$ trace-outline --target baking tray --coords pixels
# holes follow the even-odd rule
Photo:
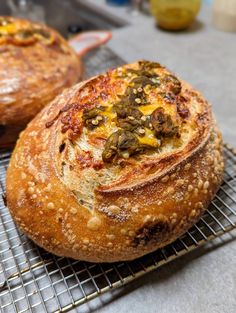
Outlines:
[[[36,312],[67,312],[104,293],[124,285],[149,272],[195,249],[205,243],[236,228],[236,151],[225,144],[224,149],[226,166],[223,183],[208,209],[197,224],[178,240],[164,248],[134,261],[109,264],[103,264],[89,263],[55,256],[38,247],[17,229],[2,198],[5,191],[5,175],[11,151],[0,151],[0,274],[0,307],[3,313]],[[87,68],[87,77],[101,72],[109,68],[125,63],[106,47],[102,47],[89,53],[84,60]]]

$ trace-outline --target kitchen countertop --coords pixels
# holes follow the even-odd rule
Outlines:
[[[223,32],[215,29],[211,24],[211,13],[210,6],[204,5],[196,21],[188,31],[174,33],[170,33],[157,29],[152,18],[142,15],[134,16],[125,8],[108,8],[103,0],[86,0],[108,12],[116,14],[127,22],[126,26],[113,31],[113,38],[108,45],[128,63],[140,59],[155,60],[165,65],[202,92],[212,104],[213,110],[222,130],[224,139],[236,147],[236,34]],[[166,313],[207,313],[236,313],[236,231],[202,247],[168,264],[124,287],[104,295],[73,311],[76,312],[118,313],[123,312],[147,313],[151,312]]]

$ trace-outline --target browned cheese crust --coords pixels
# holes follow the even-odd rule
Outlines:
[[[134,259],[172,242],[186,231],[198,220],[213,198],[221,183],[224,167],[222,152],[222,139],[211,113],[211,107],[201,94],[186,83],[180,80],[159,64],[145,61],[140,61],[119,68],[76,85],[67,90],[48,105],[28,126],[19,139],[11,160],[7,175],[7,204],[14,219],[22,231],[40,246],[57,255],[95,262],[109,262]]]
[[[65,88],[73,85],[81,80],[81,63],[75,52],[71,49],[66,41],[55,31],[43,25],[30,22],[25,20],[8,17],[0,17],[0,148],[11,146],[15,143],[19,133],[26,125],[42,108]]]

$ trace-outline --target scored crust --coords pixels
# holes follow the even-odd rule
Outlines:
[[[10,146],[16,141],[19,133],[34,116],[48,103],[65,88],[71,86],[81,80],[82,72],[81,62],[76,54],[70,47],[66,41],[55,31],[43,25],[31,22],[26,20],[9,17],[0,17],[0,71],[1,75],[0,82],[0,148]]]
[[[53,101],[32,121],[21,135],[11,159],[7,174],[7,203],[13,217],[20,228],[33,240],[45,249],[58,255],[82,260],[98,262],[109,262],[134,259],[172,242],[191,227],[200,217],[214,196],[221,183],[224,167],[221,135],[212,116],[210,105],[198,92],[185,82],[178,79],[166,69],[157,63],[141,61],[124,66],[76,85],[64,92]],[[125,150],[119,142],[115,142],[116,147],[109,146],[109,139],[118,131],[125,139]],[[141,112],[138,117],[126,119],[126,110],[131,114],[130,107]],[[135,120],[137,125],[132,125]],[[119,114],[120,105],[122,109]],[[147,120],[151,123],[145,124]]]

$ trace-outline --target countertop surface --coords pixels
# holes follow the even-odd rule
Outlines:
[[[212,104],[214,113],[223,133],[224,140],[235,146],[236,144],[236,34],[223,32],[215,29],[211,23],[211,7],[207,5],[203,6],[197,20],[187,32],[170,33],[157,29],[152,18],[142,15],[136,16],[126,9],[108,8],[104,5],[104,1],[87,0],[105,10],[124,19],[128,25],[113,31],[113,38],[108,45],[120,56],[129,63],[138,59],[154,60],[163,64],[201,91]],[[235,232],[204,246],[185,256],[168,264],[124,287],[100,297],[79,308],[76,312],[96,312],[109,313],[131,312],[185,313],[236,313],[236,247]]]

